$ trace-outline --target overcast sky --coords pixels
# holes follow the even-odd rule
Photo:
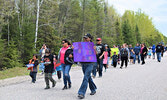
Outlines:
[[[119,12],[122,16],[126,9],[127,10],[132,10],[136,12],[139,8],[143,11],[148,15],[153,18],[153,23],[158,30],[163,34],[166,36],[167,36],[167,0],[108,0],[109,5],[113,5],[116,10],[117,10],[118,14]]]

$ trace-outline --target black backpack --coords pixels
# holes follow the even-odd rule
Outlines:
[[[125,48],[124,47],[121,51],[121,57],[128,57],[128,50]]]

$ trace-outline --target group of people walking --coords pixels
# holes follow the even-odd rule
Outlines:
[[[131,63],[135,64],[137,58],[139,64],[140,62],[140,57],[142,62],[141,65],[145,64],[145,59],[148,54],[149,51],[144,44],[139,45],[138,43],[133,49],[131,44],[129,47],[126,43],[121,46],[113,46],[117,52],[115,50],[112,54],[112,51],[107,44],[102,44],[102,39],[100,38],[96,38],[96,43],[94,47],[94,51],[96,52],[97,62],[88,62],[90,61],[84,62],[80,62],[80,63],[82,67],[83,76],[84,74],[83,80],[80,87],[78,91],[78,98],[82,100],[85,96],[88,85],[89,83],[89,87],[91,91],[90,95],[92,95],[96,94],[97,87],[92,78],[95,78],[96,76],[97,71],[100,79],[103,75],[103,65],[105,69],[105,72],[108,67],[109,67],[110,63],[109,62],[111,57],[112,59],[111,63],[115,69],[117,65],[121,63],[120,68],[122,69],[125,62],[125,67],[129,66],[128,65],[128,61]],[[44,63],[44,74],[46,86],[45,89],[50,89],[49,81],[53,82],[52,83],[52,87],[55,87],[56,83],[56,82],[52,77],[52,73],[58,68],[60,69],[58,70],[57,71],[58,79],[62,78],[61,77],[61,71],[63,74],[63,79],[64,85],[62,89],[63,90],[69,89],[73,86],[72,85],[70,74],[70,70],[72,66],[74,63],[73,49],[76,48],[71,45],[71,43],[66,39],[64,39],[60,42],[62,42],[62,47],[59,51],[58,55],[52,55],[50,49],[46,47],[45,43],[40,50],[41,62]],[[33,84],[36,81],[37,67],[39,63],[37,55],[33,55],[33,59],[32,59],[28,62],[34,64],[34,66],[28,69],[32,70],[30,71],[30,75],[32,79]],[[157,46],[153,45],[151,49],[151,51],[153,54],[153,58],[155,58],[155,53],[156,51],[158,61],[160,62],[161,61],[161,57],[160,57],[164,49],[162,45],[158,44]],[[93,36],[91,36],[88,32],[83,38],[84,42],[92,42]],[[57,66],[55,66],[59,63],[61,65]]]

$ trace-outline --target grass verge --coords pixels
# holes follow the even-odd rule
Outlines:
[[[6,70],[0,71],[0,80],[8,78],[10,78],[18,76],[28,75],[29,74],[29,70],[26,69],[28,68],[22,67],[13,67],[15,68],[11,68]]]

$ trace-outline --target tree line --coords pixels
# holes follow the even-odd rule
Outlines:
[[[140,9],[136,12],[128,10],[121,16],[114,7],[109,5],[105,0],[0,0],[0,69],[13,68],[11,67],[22,66],[27,63],[34,53],[39,53],[42,44],[46,43],[53,53],[57,53],[61,45],[61,40],[65,38],[69,39],[71,42],[82,41],[83,34],[90,33],[94,38],[101,37],[103,41],[103,43],[107,43],[110,47],[114,44],[118,44],[121,45],[125,42],[134,46],[137,43],[144,43],[148,46],[155,44],[161,41],[167,42],[167,38],[157,29],[153,23],[151,18]]]

